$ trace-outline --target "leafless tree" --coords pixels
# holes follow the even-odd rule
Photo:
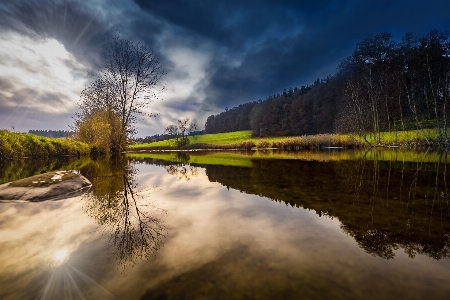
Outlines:
[[[193,122],[191,122],[189,118],[185,117],[187,118],[182,119],[178,119],[176,124],[169,125],[165,130],[164,134],[166,134],[172,137],[171,141],[173,145],[179,148],[190,143],[189,142],[188,136],[193,130],[197,129],[197,125]]]
[[[136,132],[135,124],[139,115],[155,116],[145,112],[151,102],[159,99],[161,93],[165,88],[160,86],[160,82],[162,77],[165,73],[155,53],[147,46],[141,43],[135,43],[123,38],[118,34],[107,44],[103,61],[103,65],[91,83],[82,91],[79,104],[79,110],[75,115],[75,127],[98,110],[111,110],[121,119],[121,137],[116,146],[117,150],[121,151]]]

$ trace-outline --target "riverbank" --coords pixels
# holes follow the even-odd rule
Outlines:
[[[425,129],[423,130],[395,131],[391,132],[383,132],[377,135],[371,134],[362,135],[352,134],[324,134],[293,137],[283,137],[255,138],[251,136],[251,131],[243,131],[214,134],[208,134],[189,137],[190,144],[180,148],[180,150],[191,150],[195,149],[210,150],[228,150],[235,149],[239,150],[262,149],[269,149],[271,148],[289,150],[313,150],[333,147],[356,149],[375,147],[397,147],[411,149],[423,147],[428,147],[437,148],[445,146],[445,141],[438,136],[437,130],[433,129]],[[177,148],[170,146],[170,142],[166,140],[153,143],[138,144],[131,145],[127,151],[138,151],[147,150],[151,151],[166,150],[173,150]]]
[[[59,156],[77,156],[77,157],[90,155],[90,146],[81,142],[62,138],[51,138],[43,137],[31,134],[11,132],[7,130],[0,130],[0,160],[15,159],[19,159],[25,157],[42,157],[40,158]]]

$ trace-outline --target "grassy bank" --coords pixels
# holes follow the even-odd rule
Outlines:
[[[89,155],[90,151],[90,146],[81,142],[67,139],[49,138],[39,136],[31,134],[19,133],[12,132],[5,130],[0,130],[0,160],[5,159],[16,159],[26,157],[44,157],[63,156],[67,155],[72,156],[82,156]]]
[[[419,130],[384,132],[377,135],[367,134],[364,136],[353,134],[324,134],[294,137],[281,137],[255,138],[251,136],[251,131],[242,131],[214,134],[208,134],[191,137],[189,137],[190,144],[181,148],[185,150],[192,149],[239,149],[262,148],[274,148],[290,150],[315,149],[330,147],[355,148],[363,148],[376,146],[387,147],[395,146],[406,148],[412,148],[424,146],[437,146],[443,142],[438,139],[437,129],[427,129],[425,130]],[[175,149],[170,146],[169,141],[160,141],[160,142],[141,144],[136,144],[129,147],[129,151],[140,150],[164,150]]]

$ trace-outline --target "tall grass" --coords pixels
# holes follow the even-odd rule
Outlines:
[[[365,138],[369,143],[373,145],[379,145],[384,146],[388,145],[403,146],[431,146],[439,144],[446,141],[441,141],[438,133],[437,129],[424,129],[422,130],[393,131],[391,132],[382,132],[376,135],[369,133],[365,135]],[[358,137],[362,141],[364,138]]]
[[[9,159],[16,159],[24,157],[43,157],[62,156],[66,155],[71,156],[80,156],[89,155],[91,149],[88,145],[81,142],[72,140],[43,137],[31,134],[19,133],[11,132],[7,130],[0,130],[0,160]]]
[[[318,149],[328,147],[357,148],[361,148],[365,146],[363,142],[356,139],[354,135],[332,134],[320,134],[316,135],[295,137],[283,140],[275,141],[272,142],[272,147],[275,148],[293,150]]]

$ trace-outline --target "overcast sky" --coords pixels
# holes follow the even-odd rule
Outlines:
[[[55,0],[23,1],[0,0],[0,128],[21,131],[32,129],[67,130],[72,122],[71,117],[76,110],[80,92],[89,81],[88,73],[97,69],[101,62],[101,52],[104,45],[117,31],[128,40],[144,42],[156,52],[168,74],[162,79],[166,88],[162,101],[153,102],[149,112],[159,113],[159,117],[140,120],[138,137],[159,133],[178,118],[188,117],[196,121],[201,130],[208,116],[243,103],[265,98],[286,88],[305,85],[335,72],[340,60],[351,54],[356,44],[369,35],[385,31],[391,32],[398,40],[408,31],[420,37],[433,29],[450,31],[450,1],[373,0],[343,1],[219,0],[172,0],[59,1]]]

